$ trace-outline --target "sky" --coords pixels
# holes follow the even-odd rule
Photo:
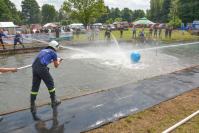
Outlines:
[[[121,9],[125,8],[126,7],[130,8],[132,10],[138,9],[142,9],[144,10],[149,9],[150,5],[150,0],[103,0],[105,1],[105,5],[111,7],[115,7],[113,8],[117,7]],[[56,10],[59,10],[64,0],[36,0],[38,3],[40,7],[44,4],[51,4],[55,6]],[[16,5],[17,9],[21,10],[21,1],[23,0],[9,0],[11,1]]]

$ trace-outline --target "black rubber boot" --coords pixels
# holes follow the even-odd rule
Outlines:
[[[57,99],[55,95],[51,95],[51,107],[54,108],[61,104],[61,100]]]
[[[40,120],[40,119],[37,115],[36,106],[34,101],[31,101],[31,111],[33,119],[36,121]]]

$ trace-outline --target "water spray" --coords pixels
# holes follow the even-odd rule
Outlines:
[[[131,58],[132,62],[136,62],[135,63],[139,62],[140,58],[141,60],[141,56],[140,52],[152,50],[156,50],[157,51],[159,49],[168,48],[177,47],[189,45],[195,45],[199,43],[199,42],[193,42],[191,43],[179,44],[167,46],[162,46],[149,48],[141,49],[134,51],[131,53]]]
[[[78,51],[84,53],[89,53],[93,54],[94,53],[84,50],[75,48],[67,46],[63,46],[61,45],[58,47],[71,50],[76,51]],[[26,39],[28,40],[32,40],[40,42],[45,44],[49,44],[49,42],[41,40],[35,39],[31,38],[33,39]]]
[[[69,50],[78,51],[84,53],[89,53],[93,54],[94,53],[84,50],[75,48],[67,46],[64,46],[60,45],[60,48],[71,49]],[[32,67],[32,64],[31,64],[17,68],[17,70],[27,69],[28,68]],[[29,39],[25,38],[25,39],[30,40],[32,40],[40,42],[45,44],[49,44],[49,42],[36,39],[31,38],[33,39]],[[60,61],[65,60],[62,58],[60,58]]]

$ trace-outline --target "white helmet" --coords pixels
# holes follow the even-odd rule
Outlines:
[[[56,41],[54,40],[48,43],[50,44],[47,46],[54,48],[52,49],[58,50],[59,48],[59,43]]]

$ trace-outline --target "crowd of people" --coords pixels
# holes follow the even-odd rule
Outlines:
[[[154,26],[153,25],[149,27],[149,31],[147,31],[146,33],[145,28],[141,28],[143,29],[139,30],[139,34],[137,36],[137,27],[135,26],[133,26],[131,30],[132,34],[132,39],[136,39],[138,36],[138,40],[139,38],[141,42],[145,42],[144,41],[148,36],[149,40],[151,38],[162,38],[163,29],[166,29],[164,30],[165,32],[165,38],[167,38],[171,39],[172,35],[173,28],[169,26],[166,26],[163,28],[164,27]]]

